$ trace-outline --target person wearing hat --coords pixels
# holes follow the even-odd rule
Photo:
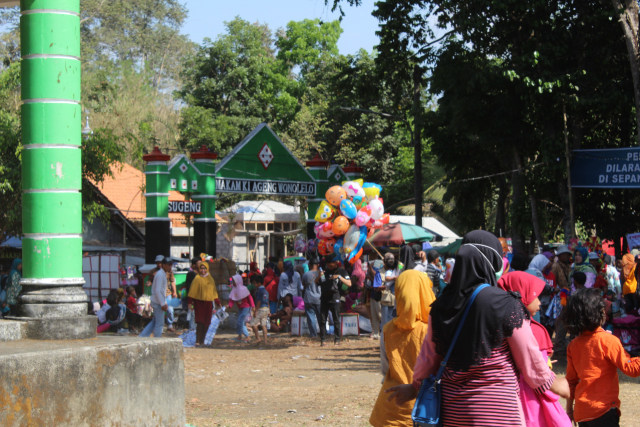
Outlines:
[[[167,279],[167,273],[171,271],[172,263],[170,259],[167,257],[162,259],[160,263],[161,267],[154,276],[152,284],[151,305],[153,309],[153,318],[140,334],[139,337],[149,337],[153,333],[155,337],[161,337],[164,324],[165,313],[169,307],[166,301]]]
[[[564,289],[570,292],[571,285],[570,281],[572,254],[567,245],[560,245],[556,251],[557,260],[552,267],[552,271],[555,277],[558,290]],[[564,355],[566,352],[567,341],[566,343],[566,328],[562,319],[562,314],[563,308],[560,312],[555,323],[555,335],[553,340],[554,354],[559,355]]]

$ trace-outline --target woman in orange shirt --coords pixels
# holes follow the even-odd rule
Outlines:
[[[634,377],[640,376],[640,357],[631,358],[624,349],[619,339],[606,331],[601,326],[606,318],[605,309],[600,289],[586,288],[578,291],[572,296],[563,312],[563,319],[569,331],[578,336],[567,346],[567,371],[566,376],[570,389],[570,397],[567,401],[567,414],[582,427],[619,426],[620,412],[619,388],[617,368],[625,374]]]

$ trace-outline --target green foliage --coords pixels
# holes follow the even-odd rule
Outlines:
[[[117,143],[117,137],[110,129],[97,129],[90,135],[84,138],[82,144],[83,155],[82,158],[82,170],[83,182],[82,186],[83,212],[88,221],[91,222],[96,218],[101,218],[107,225],[110,213],[105,205],[100,201],[91,187],[100,183],[107,177],[113,177],[112,168],[122,162],[124,154],[121,148]]]
[[[184,149],[191,150],[203,144],[215,148],[221,155],[225,154],[260,122],[271,122],[277,118],[290,116],[295,104],[287,91],[288,80],[280,75],[273,49],[273,42],[271,32],[267,26],[249,23],[238,18],[226,24],[228,33],[213,41],[206,39],[203,44],[186,64],[183,75],[184,85],[176,94],[189,105],[182,117],[180,125],[180,146]],[[203,125],[209,125],[207,130],[197,130]],[[204,119],[204,123],[197,120]]]
[[[166,151],[172,151],[177,147],[179,111],[172,97],[172,91],[180,85],[180,75],[183,57],[193,50],[194,46],[185,35],[178,33],[186,17],[186,8],[176,0],[143,0],[134,2],[118,1],[83,0],[81,6],[81,36],[83,64],[82,87],[83,105],[90,118],[92,127],[111,129],[125,154],[124,160],[138,167],[142,167],[141,154],[157,146]]]
[[[4,70],[0,71],[0,202],[3,206],[0,224],[0,238],[4,238],[9,234],[17,234],[21,227],[21,163],[20,124],[18,112],[19,100],[19,81],[20,71],[19,62],[9,64]]]
[[[321,61],[329,59],[338,55],[337,42],[343,30],[342,30],[338,21],[322,22],[318,19],[312,20],[307,19],[299,22],[292,21],[288,23],[284,32],[280,32],[275,43],[278,50],[277,58],[291,70],[296,66],[300,68],[300,75],[304,76]]]

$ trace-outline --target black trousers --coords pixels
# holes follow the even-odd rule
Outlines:
[[[578,423],[579,427],[618,427],[619,423],[620,415],[617,408],[613,408],[606,413],[600,417],[592,420]]]
[[[636,292],[624,295],[625,308],[624,306],[624,308],[626,313],[630,313],[637,314],[635,313],[640,307],[640,298]]]
[[[322,301],[321,304],[322,321],[321,321],[319,326],[320,330],[320,336],[321,340],[324,340],[326,333],[326,323],[328,316],[329,311],[331,311],[334,324],[334,332],[336,340],[341,338],[340,323],[340,308],[341,304],[339,299],[336,301],[333,300],[329,301]]]

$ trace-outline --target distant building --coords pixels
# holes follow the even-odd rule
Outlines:
[[[227,223],[219,227],[217,238],[217,256],[232,259],[237,263],[239,267],[245,269],[252,260],[258,262],[260,268],[269,257],[284,258],[294,254],[287,251],[287,245],[285,240],[291,240],[298,234],[306,234],[305,228],[300,228],[300,223],[306,224],[306,217],[301,221],[300,207],[269,200],[261,201],[242,201],[218,213]]]

